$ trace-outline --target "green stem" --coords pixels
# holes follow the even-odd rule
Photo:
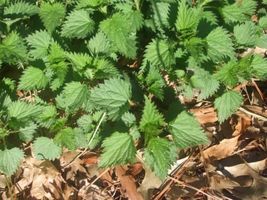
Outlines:
[[[4,137],[2,138],[3,144],[5,149],[7,149],[7,147],[6,142]]]
[[[95,137],[96,133],[98,132],[99,128],[103,121],[106,115],[106,113],[105,111],[102,115],[100,120],[93,134],[88,143],[88,145],[89,147]]]
[[[90,145],[99,129],[106,115],[106,112],[104,112],[101,117],[101,119],[100,119],[94,132],[93,133],[93,134],[88,143],[88,147],[86,148],[80,153],[72,159],[69,163],[64,166],[63,165],[63,169],[64,169],[69,166],[77,159],[84,155],[88,150]]]
[[[11,190],[13,189],[11,189],[12,185],[12,183],[10,179],[10,178],[5,175],[7,186],[9,195],[10,195],[11,200],[15,200],[15,196],[14,198],[13,193]]]
[[[138,0],[134,0],[135,4],[137,10],[140,11],[140,1]]]
[[[209,3],[210,2],[212,1],[210,0],[205,0],[200,6],[202,7]]]

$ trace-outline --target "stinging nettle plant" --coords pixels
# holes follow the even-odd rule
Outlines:
[[[15,173],[25,155],[22,144],[32,142],[33,155],[38,159],[54,160],[59,158],[63,148],[74,150],[78,148],[92,149],[102,147],[99,166],[106,167],[135,162],[137,150],[143,150],[145,163],[160,177],[167,177],[167,172],[177,155],[177,150],[209,142],[197,120],[179,102],[177,96],[182,95],[195,101],[208,100],[214,104],[220,124],[231,116],[241,105],[243,101],[242,95],[233,88],[239,84],[254,78],[264,81],[267,77],[267,60],[260,55],[245,52],[256,47],[267,48],[267,36],[263,33],[267,27],[266,0],[219,0],[199,0],[195,1],[179,0],[72,0],[62,1],[58,0],[26,1],[0,0],[0,135],[1,139],[0,170],[9,177]],[[251,20],[251,16],[258,16],[256,21]]]

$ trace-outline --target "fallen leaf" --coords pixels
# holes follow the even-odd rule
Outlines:
[[[145,200],[149,200],[150,199],[149,196],[150,193],[149,193],[152,189],[159,188],[161,186],[162,182],[155,174],[150,168],[144,165],[145,172],[145,176],[142,182],[142,183],[138,189],[144,198]]]
[[[84,156],[81,158],[83,160],[84,164],[89,165],[94,165],[98,163],[98,156],[95,154],[88,154]]]
[[[212,124],[218,121],[217,115],[213,107],[209,107],[207,108],[198,108],[190,109],[190,112],[192,112],[200,124],[202,124],[202,125],[211,123]]]
[[[233,133],[233,135],[234,137],[239,135],[245,132],[248,127],[250,126],[252,121],[251,122],[251,118],[246,115],[242,113],[241,113],[237,116],[239,116],[237,120],[237,124],[236,124],[234,129],[236,130]]]
[[[0,175],[0,189],[5,189],[7,185],[6,181],[6,177],[4,175]]]
[[[27,157],[23,162],[21,168],[23,169],[22,178],[16,183],[15,194],[17,194],[22,191],[26,189],[27,187],[31,185],[30,194],[32,198],[39,199],[63,199],[69,199],[73,192],[73,189],[68,186],[65,182],[60,173],[50,161],[46,160],[37,160],[31,157]]]
[[[215,172],[210,172],[209,175],[210,185],[211,189],[219,191],[222,191],[224,189],[232,189],[236,187],[240,186],[239,183],[236,182],[225,176],[219,174]]]
[[[258,170],[254,170],[251,166],[251,163],[245,163],[247,169],[248,175],[250,175],[253,179],[252,183],[250,187],[238,187],[233,190],[232,191],[233,194],[239,198],[240,198],[243,200],[251,200],[266,199],[267,197],[267,189],[266,191],[267,185],[267,178],[260,176],[259,172]]]
[[[141,163],[139,162],[137,162],[135,163],[129,167],[129,173],[133,176],[135,176],[139,174],[143,171],[143,167]]]
[[[232,155],[235,151],[237,147],[239,136],[234,137],[229,139],[225,139],[223,140],[218,144],[213,146],[203,151],[203,158],[207,161],[219,160],[227,157]]]
[[[128,175],[126,173],[127,169],[128,168],[123,166],[119,166],[115,168],[115,172],[121,184],[123,190],[125,190],[125,193],[129,200],[142,200],[144,199],[140,193],[137,190],[134,178],[132,177],[134,176]]]
[[[64,152],[60,159],[61,166],[65,166],[65,165],[70,163],[71,164],[67,167],[63,169],[63,172],[66,172],[66,180],[70,180],[74,181],[76,178],[76,176],[79,172],[82,173],[85,178],[87,178],[87,172],[85,168],[83,166],[83,161],[79,158],[74,158],[76,157],[78,153],[76,152]]]
[[[234,177],[249,175],[250,174],[250,170],[245,163],[241,163],[233,166],[227,166],[223,168],[227,171]],[[248,163],[251,169],[257,171],[263,171],[266,167],[266,165],[267,159],[263,159],[263,160],[255,162],[252,162]]]
[[[112,185],[114,181],[112,177],[112,170],[110,170],[106,173],[102,174],[105,170],[101,169],[97,170],[100,172],[98,173],[103,175],[100,177],[101,180],[105,182],[109,185]]]
[[[98,186],[94,184],[90,185],[90,184],[91,183],[87,180],[86,179],[84,185],[79,191],[78,196],[79,198],[77,199],[86,200],[113,200],[113,198],[108,195],[107,191],[105,191],[101,190]],[[89,188],[88,185],[89,185],[91,186]]]

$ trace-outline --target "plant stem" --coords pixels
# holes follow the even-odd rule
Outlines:
[[[12,183],[10,179],[10,178],[5,175],[7,186],[9,195],[10,195],[11,200],[15,200],[16,199],[13,195],[12,190],[11,192],[12,188],[11,190],[12,184]]]
[[[134,0],[136,7],[137,10],[140,11],[140,4],[139,0]]]
[[[84,155],[88,150],[90,145],[95,137],[95,136],[99,129],[106,115],[106,112],[104,112],[101,117],[98,124],[97,125],[95,131],[94,130],[93,134],[88,143],[88,147],[86,148],[81,152],[74,157],[69,163],[64,166],[63,165],[63,169],[69,166],[77,159]]]

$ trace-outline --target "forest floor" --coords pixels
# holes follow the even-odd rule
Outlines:
[[[267,128],[267,112],[265,108],[267,100],[267,86],[266,82],[251,81],[253,82],[241,85],[235,89],[242,92],[245,100],[242,106],[231,118],[222,124],[218,123],[216,113],[210,102],[200,102],[191,106],[190,110],[198,119],[211,141],[209,145],[186,149],[180,152],[177,161],[169,172],[169,176],[163,181],[158,179],[141,161],[131,165],[105,169],[99,169],[97,165],[99,158],[99,152],[88,152],[79,158],[75,157],[81,152],[64,152],[60,160],[56,162],[36,160],[32,157],[26,158],[16,175],[8,182],[4,176],[0,176],[0,191],[1,199],[71,199],[75,200],[84,199],[106,200],[111,199],[130,199],[135,200],[148,199],[159,200],[164,199],[168,200],[185,199],[240,199],[244,200],[267,199],[267,142],[266,138]],[[185,99],[180,99],[185,104],[193,104]],[[142,152],[137,153],[142,157]],[[11,182],[15,184],[7,184]],[[5,190],[1,188],[9,188]]]

